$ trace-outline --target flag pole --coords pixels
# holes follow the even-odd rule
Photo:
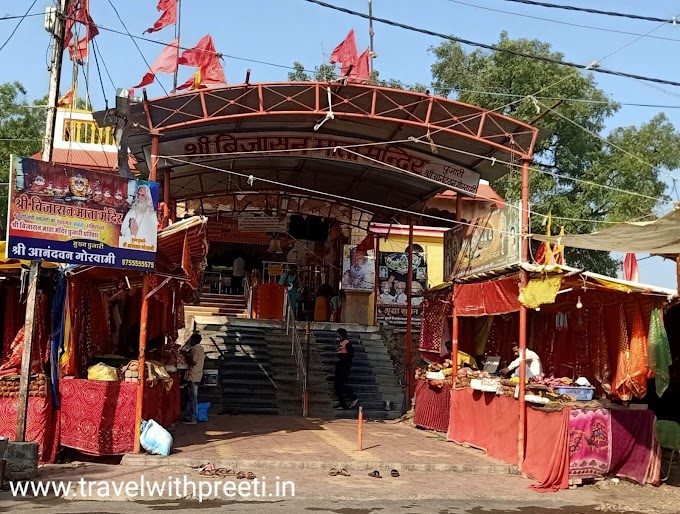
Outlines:
[[[369,73],[373,72],[373,59],[375,58],[374,47],[374,38],[373,19],[372,0],[368,0],[369,24],[369,49],[370,53],[369,58]]]
[[[173,86],[172,93],[176,92],[177,88],[178,78],[178,71],[179,67],[178,63],[180,51],[181,24],[181,0],[177,0],[177,18],[175,30],[175,37],[177,41],[176,58],[176,65],[173,80]]]

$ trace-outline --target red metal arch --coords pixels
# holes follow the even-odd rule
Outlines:
[[[488,146],[489,152],[502,151],[522,159],[531,159],[538,135],[538,128],[491,111],[453,100],[419,93],[367,85],[343,85],[313,82],[286,82],[232,85],[221,88],[212,88],[145,101],[144,108],[148,124],[153,133],[161,134],[175,130],[195,128],[203,124],[253,119],[264,117],[292,117],[309,118],[312,123],[332,112],[334,119],[359,120],[371,120],[396,125],[393,135],[403,126],[415,127],[441,141],[437,133],[448,134]]]

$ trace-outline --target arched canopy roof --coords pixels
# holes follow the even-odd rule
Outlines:
[[[428,199],[446,190],[457,189],[474,195],[480,178],[493,181],[510,170],[494,160],[518,163],[531,158],[539,129],[493,112],[451,100],[414,92],[363,85],[287,82],[263,84],[245,84],[207,89],[145,101],[132,108],[133,128],[127,142],[138,160],[138,169],[149,172],[152,133],[159,136],[159,168],[171,168],[171,197],[178,201],[192,201],[237,193],[279,190],[296,195],[316,196],[356,207],[374,213],[376,221],[393,220],[398,211],[422,212]]]

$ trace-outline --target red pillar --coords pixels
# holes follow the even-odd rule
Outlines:
[[[140,443],[141,427],[145,381],[145,355],[147,335],[148,308],[149,302],[147,296],[149,292],[150,286],[149,274],[145,274],[143,279],[142,298],[142,304],[140,318],[140,324],[139,343],[137,396],[134,433],[134,453],[140,453],[141,449]]]
[[[412,216],[409,220],[408,266],[407,283],[407,308],[406,331],[406,347],[405,351],[406,357],[406,394],[407,401],[406,408],[410,409],[412,393],[412,389],[413,375],[411,365],[412,357],[411,353],[412,341],[412,296],[413,274],[413,248],[414,242],[413,221]]]
[[[520,303],[519,320],[519,345],[521,353],[521,358],[519,370],[519,400],[520,406],[518,436],[518,465],[522,472],[525,452],[526,416],[526,406],[525,402],[526,384],[526,359],[527,337],[527,310],[525,306]],[[529,229],[529,192],[530,170],[531,159],[523,159],[522,170],[521,211],[521,263],[527,262],[529,251],[529,243],[528,239]],[[520,271],[520,280],[524,283],[526,279],[524,271]]]

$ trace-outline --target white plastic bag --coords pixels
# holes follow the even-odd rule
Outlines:
[[[142,421],[141,429],[140,442],[143,449],[149,453],[165,456],[169,455],[171,451],[173,443],[173,439],[170,433],[163,427],[152,419],[148,421]]]

